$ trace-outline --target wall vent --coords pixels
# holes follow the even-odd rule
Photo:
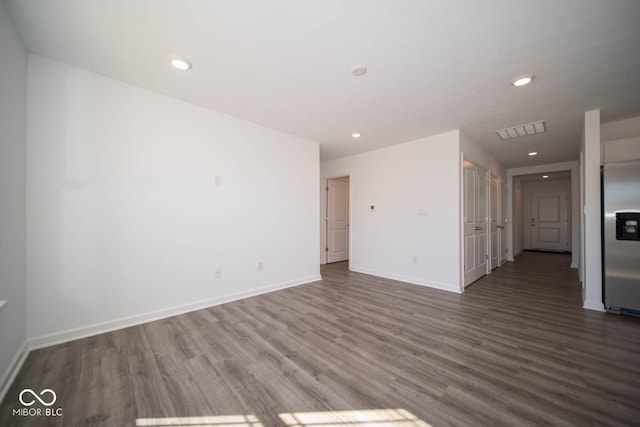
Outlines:
[[[496,132],[502,140],[507,140],[519,137],[541,133],[547,132],[546,131],[545,121],[539,121],[498,130]]]

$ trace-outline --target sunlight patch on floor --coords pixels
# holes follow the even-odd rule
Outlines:
[[[423,421],[405,409],[375,409],[370,410],[331,411],[313,412],[281,413],[279,415],[282,421],[289,427],[344,427],[348,426],[359,427],[427,427],[431,427],[431,425]]]
[[[278,414],[282,422],[288,427],[419,427],[432,427],[431,425],[423,421],[405,409],[383,409],[336,411],[282,413]],[[147,427],[264,427],[257,415],[228,415],[223,416],[176,417],[156,418],[138,418],[135,426]]]
[[[209,416],[187,417],[146,418],[140,418],[136,419],[136,426],[159,427],[167,426],[174,427],[182,426],[187,427],[264,427],[256,415],[228,415],[226,416]]]

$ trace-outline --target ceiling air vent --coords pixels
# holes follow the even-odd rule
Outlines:
[[[545,121],[539,121],[530,123],[516,126],[495,131],[502,140],[508,140],[514,138],[546,132]]]

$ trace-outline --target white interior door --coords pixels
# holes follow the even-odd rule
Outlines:
[[[475,265],[476,253],[476,234],[475,230],[476,222],[476,177],[477,171],[474,164],[465,160],[463,171],[463,231],[464,235],[463,239],[464,263],[464,285],[466,286],[481,276],[476,277]]]
[[[481,272],[481,276],[487,272],[488,250],[488,232],[487,228],[488,218],[488,193],[487,170],[480,166],[476,165],[477,171],[477,198],[476,202],[477,206],[477,214],[476,231],[478,236],[476,253],[477,257],[476,261],[478,268]]]
[[[555,192],[551,193],[533,193],[531,203],[531,245],[533,249],[545,250],[562,251],[568,250],[568,222],[567,203],[568,197],[566,192]]]
[[[330,263],[348,260],[349,252],[349,182],[348,178],[328,179],[327,192],[327,262]]]
[[[499,246],[499,214],[500,216],[499,207],[499,194],[498,189],[499,187],[498,178],[491,173],[489,184],[489,228],[490,232],[489,247],[489,252],[490,256],[489,259],[489,270],[491,271],[499,266],[500,247]]]
[[[507,206],[508,194],[508,190],[506,185],[503,181],[501,184],[501,195],[500,202],[501,210],[500,215],[501,219],[499,227],[500,231],[500,253],[501,251],[500,260],[500,265],[507,261],[508,255],[507,223],[508,219],[507,217],[508,213]]]
[[[486,170],[465,159],[463,171],[463,202],[464,256],[464,285],[467,286],[486,274],[487,245],[486,228],[487,215],[486,190]]]

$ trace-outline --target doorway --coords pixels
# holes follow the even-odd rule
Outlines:
[[[567,203],[567,239],[568,247],[561,252],[571,253],[571,268],[581,269],[581,253],[584,249],[583,244],[580,240],[580,228],[583,224],[580,206],[581,194],[580,163],[576,161],[561,163],[526,167],[507,170],[507,184],[509,192],[508,215],[508,261],[515,261],[515,256],[524,250],[531,249],[530,233],[531,229],[531,211],[529,207],[531,187],[543,185],[544,191],[537,190],[533,192],[565,192],[568,198]]]
[[[572,252],[573,240],[573,191],[571,171],[558,171],[514,176],[514,186],[518,191],[518,198],[514,189],[513,207],[514,217],[513,231],[514,247],[514,255],[523,250],[532,250],[562,252]]]
[[[326,253],[326,262],[331,263],[349,260],[349,177],[339,177],[341,178],[328,179],[326,189],[326,240],[327,244],[325,249]]]

